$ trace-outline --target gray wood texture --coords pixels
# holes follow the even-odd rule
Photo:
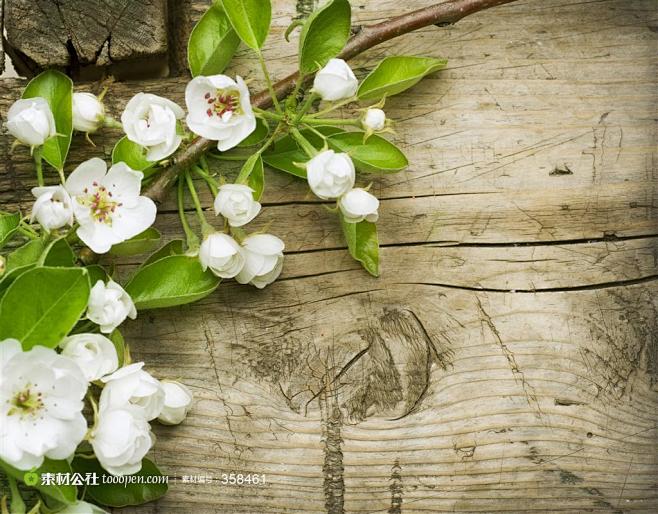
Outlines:
[[[292,513],[296,514],[474,512],[656,512],[658,508],[658,281],[658,231],[656,154],[658,14],[654,0],[524,0],[466,18],[454,27],[426,29],[371,50],[353,63],[361,77],[387,54],[439,55],[450,60],[448,67],[405,94],[388,100],[386,110],[397,121],[395,140],[409,156],[410,168],[399,175],[359,177],[359,184],[371,182],[381,204],[382,277],[371,278],[347,255],[336,220],[299,180],[268,170],[263,212],[252,228],[267,227],[286,241],[287,259],[282,279],[262,292],[226,281],[215,294],[192,306],[144,313],[124,331],[133,355],[160,377],[178,378],[190,386],[197,397],[191,414],[180,427],[158,427],[154,459],[172,478],[170,493],[158,503],[125,510],[132,513]],[[28,154],[21,148],[10,154],[8,137],[0,137],[0,201],[5,208],[30,205],[28,189],[34,182]],[[282,77],[294,67],[295,41],[285,45],[279,37],[297,11],[293,0],[274,0],[273,34],[264,50],[276,77]],[[183,103],[184,77],[111,85],[108,108],[116,116],[137,91],[154,91]],[[352,2],[357,23],[371,23],[427,3],[422,0]],[[96,149],[77,137],[71,150],[70,165],[111,149],[119,133],[107,130],[95,137]],[[172,200],[165,204],[156,224],[168,239],[182,234]],[[243,49],[229,71],[251,78],[254,90],[261,84],[254,59]],[[267,485],[221,485],[221,474],[233,472],[265,474]],[[4,79],[0,91],[0,118],[25,84]],[[183,483],[189,475],[214,476],[213,484]],[[117,262],[124,276],[139,260]],[[191,19],[197,18],[202,3],[195,3]]]

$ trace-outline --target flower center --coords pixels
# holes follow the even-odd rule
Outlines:
[[[92,215],[98,222],[105,223],[111,225],[112,221],[111,215],[115,212],[116,208],[123,204],[112,199],[112,192],[107,190],[104,186],[100,186],[97,182],[93,182],[93,188],[90,192],[89,188],[83,189],[86,196],[77,198],[81,204],[89,207]]]
[[[204,94],[204,99],[209,106],[206,113],[209,118],[215,115],[223,119],[227,114],[231,115],[234,113],[238,114],[241,113],[240,104],[240,93],[236,90],[222,90],[218,89],[214,97],[211,93]]]
[[[10,401],[11,407],[8,412],[9,415],[17,414],[21,416],[29,415],[37,413],[44,405],[42,398],[42,393],[34,390],[29,383],[27,384],[24,389],[15,394],[15,395]]]

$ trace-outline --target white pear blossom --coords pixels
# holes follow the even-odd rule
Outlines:
[[[186,103],[189,113],[186,119],[187,124],[191,131],[207,139],[213,140],[218,142],[217,146],[220,151],[226,151],[236,146],[256,129],[256,119],[252,109],[249,91],[243,79],[238,76],[235,81],[226,75],[214,75],[212,76],[199,76],[190,81],[186,87],[185,96]]]
[[[6,126],[9,132],[17,139],[26,145],[35,146],[43,145],[46,140],[56,135],[56,127],[53,114],[47,101],[41,97],[35,97],[33,98],[17,100],[10,108],[7,114],[7,119]]]
[[[87,308],[87,318],[100,326],[101,333],[110,333],[116,328],[128,317],[135,319],[137,315],[135,306],[131,298],[125,290],[118,284],[110,279],[106,285],[102,280],[98,280],[95,285],[91,288]]]
[[[201,265],[204,271],[209,268],[217,276],[223,278],[233,278],[241,271],[245,264],[245,256],[239,244],[229,235],[217,232],[207,236],[202,243],[199,250],[199,257]]]
[[[386,125],[386,116],[385,112],[381,109],[377,108],[369,108],[363,117],[362,122],[364,129],[374,132],[380,131],[384,129]]]
[[[260,289],[275,281],[281,273],[283,267],[284,255],[283,256],[284,245],[283,241],[277,237],[269,234],[255,234],[245,238],[242,244],[246,261],[242,270],[236,277],[236,281],[243,284],[249,283]]]
[[[255,218],[261,210],[261,204],[253,198],[253,189],[246,185],[240,184],[225,184],[220,187],[214,202],[214,208],[217,215],[221,215],[228,220],[230,226],[235,227],[240,227],[246,224]]]
[[[57,460],[69,458],[85,435],[87,428],[86,420],[82,414],[83,399],[87,391],[88,383],[82,371],[77,364],[68,358],[58,354],[52,349],[41,346],[36,346],[24,353],[19,342],[13,339],[0,341],[0,459],[21,470],[28,470],[41,465],[45,457]]]
[[[352,188],[355,182],[355,167],[349,155],[345,153],[337,153],[332,150],[326,150],[321,152],[310,160],[307,164],[307,180],[312,191],[319,197],[323,199],[332,199],[340,197]]]
[[[88,381],[92,381],[97,380],[104,376],[117,370],[119,364],[116,349],[112,341],[103,335],[90,333],[84,333],[82,334],[77,334],[66,337],[59,345],[62,350],[62,354],[68,357],[76,363],[80,367]]]
[[[108,512],[93,504],[83,501],[77,501],[76,503],[69,505],[65,506],[63,510],[58,510],[57,513],[60,514],[109,514]]]
[[[160,382],[147,372],[143,370],[144,362],[139,362],[128,365],[101,379],[106,384],[101,394],[99,406],[101,411],[133,405],[138,408],[143,418],[149,421],[160,415],[165,402],[165,392]]]
[[[121,118],[123,129],[129,140],[146,148],[146,159],[150,161],[159,161],[169,156],[179,147],[183,137],[178,134],[177,121],[185,116],[183,109],[175,103],[165,98],[149,93],[138,93],[127,104]]]
[[[143,459],[155,442],[155,437],[148,422],[137,407],[128,404],[123,406],[101,410],[96,424],[90,433],[90,443],[102,467],[110,473],[119,476],[133,474],[141,469]]]
[[[166,425],[173,425],[181,423],[185,418],[191,407],[193,398],[192,394],[188,388],[183,384],[176,381],[163,380],[161,383],[165,393],[165,397],[164,406],[158,418],[159,422]]]
[[[364,220],[375,223],[378,219],[378,214],[379,200],[366,190],[359,188],[354,188],[341,197],[337,203],[345,219],[349,223],[357,223]]]
[[[36,187],[31,190],[36,199],[32,209],[31,222],[38,221],[41,226],[48,232],[68,225],[72,225],[74,220],[74,215],[72,199],[66,189],[62,185],[56,186]]]
[[[356,93],[358,86],[358,82],[353,72],[347,63],[341,59],[333,58],[316,74],[313,85],[313,91],[319,95],[324,101],[337,101],[353,97]]]
[[[72,97],[72,113],[73,129],[80,132],[91,133],[95,132],[103,125],[105,118],[105,108],[102,102],[96,95],[86,92],[75,92]]]
[[[96,253],[106,253],[114,245],[131,238],[147,229],[155,221],[156,207],[153,201],[146,197],[140,195],[142,173],[131,169],[123,162],[116,163],[108,171],[105,162],[98,158],[93,158],[79,165],[67,178],[65,188],[72,197],[75,217],[80,226],[77,230],[78,237]]]

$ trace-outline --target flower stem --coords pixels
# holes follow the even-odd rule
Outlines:
[[[282,110],[270,76],[264,59],[261,51],[257,51],[257,55],[267,86],[275,108],[278,113],[282,113]]]
[[[308,156],[309,158],[313,158],[318,152],[313,146],[301,133],[296,127],[291,127],[290,132],[293,137],[301,147]]]
[[[218,191],[218,185],[216,180],[204,170],[196,165],[193,169],[197,175],[201,177],[207,184],[213,196],[216,196]]]
[[[304,102],[298,110],[297,114],[293,123],[297,125],[301,119],[302,119],[313,103],[318,97],[315,93],[311,92],[307,96]]]
[[[253,107],[254,112],[260,115],[265,118],[277,121],[280,121],[284,119],[284,115],[276,113],[273,113],[269,111],[255,107]]]
[[[178,181],[178,205],[179,215],[184,232],[186,236],[188,250],[196,250],[199,246],[199,240],[196,234],[193,232],[188,223],[184,208],[184,188],[183,177],[180,177]]]
[[[10,510],[12,514],[25,514],[25,504],[20,493],[17,486],[16,479],[11,476],[7,474],[7,477],[11,494],[11,501]]]
[[[361,127],[361,122],[357,119],[330,118],[319,118],[303,117],[301,121],[308,125],[341,125]]]
[[[44,185],[43,171],[42,160],[42,147],[34,147],[33,153],[33,157],[35,165],[37,177],[37,182],[39,186],[43,187]]]
[[[310,115],[310,117],[315,118],[320,117],[337,109],[344,106],[357,100],[354,96],[350,98],[346,99],[337,103],[331,104],[328,108],[321,110],[316,113]]]
[[[185,173],[185,179],[187,183],[188,189],[192,198],[196,211],[201,225],[202,233],[205,236],[215,231],[213,227],[208,223],[206,218],[190,173],[188,169]]]

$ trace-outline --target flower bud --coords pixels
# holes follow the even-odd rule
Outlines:
[[[73,129],[80,132],[91,133],[95,132],[102,126],[105,116],[105,109],[103,103],[94,94],[85,92],[77,92],[73,94],[72,101]]]
[[[257,216],[261,209],[261,204],[253,199],[253,189],[243,184],[225,184],[220,187],[216,198],[214,204],[215,211],[217,215],[221,215],[228,220],[230,226],[235,227],[239,227],[245,225]]]
[[[164,406],[158,418],[159,422],[166,425],[173,425],[181,423],[185,418],[191,407],[193,398],[192,394],[186,386],[176,381],[163,380],[161,383],[165,393]]]
[[[102,467],[110,473],[119,476],[133,474],[141,469],[143,459],[155,442],[149,423],[141,415],[136,407],[129,405],[100,411],[98,421],[90,435],[90,441],[95,455]]]
[[[106,384],[101,394],[99,408],[103,410],[114,408],[120,408],[126,405],[132,405],[138,408],[140,415],[148,421],[159,416],[164,405],[165,393],[161,383],[147,372],[142,369],[144,362],[139,362],[128,365],[101,379]]]
[[[31,221],[37,220],[42,227],[48,232],[52,230],[60,228],[66,225],[72,225],[74,221],[74,217],[72,200],[69,194],[63,186],[49,186],[45,187],[36,187],[32,189],[32,194],[37,198],[32,208]]]
[[[313,85],[313,91],[319,95],[324,101],[335,101],[349,98],[355,96],[358,86],[358,82],[353,72],[347,63],[343,60],[334,58],[329,61],[326,66],[317,73]]]
[[[42,145],[48,139],[56,134],[56,128],[53,114],[47,101],[41,97],[33,97],[35,98],[22,99],[15,102],[10,108],[7,115],[7,121],[6,126],[9,132],[21,142],[27,145],[34,146]]]
[[[106,337],[99,334],[86,333],[82,334],[76,334],[65,338],[59,345],[62,350],[61,354],[68,357],[76,363],[80,368],[88,381],[95,381],[106,375],[115,371],[118,367],[118,356],[113,343]]]
[[[236,277],[236,281],[242,284],[249,283],[260,289],[275,281],[281,273],[283,267],[284,255],[283,256],[284,245],[283,241],[277,237],[269,234],[255,234],[244,239],[242,245],[246,260],[245,264],[242,270]]]
[[[115,282],[111,280],[105,285],[102,280],[98,280],[95,285],[91,288],[87,310],[87,318],[100,326],[100,331],[104,333],[110,333],[116,328],[128,317],[135,319],[137,315],[137,311],[131,298],[121,286]]]
[[[365,190],[360,188],[354,188],[340,198],[338,205],[347,223],[357,223],[364,220],[375,223],[378,219],[378,212],[379,202],[377,198]]]
[[[223,278],[233,278],[241,271],[245,263],[245,258],[239,244],[231,237],[227,234],[216,232],[206,237],[200,247],[199,252],[199,260],[204,271],[209,268],[217,276]]]
[[[355,178],[355,167],[349,155],[345,153],[336,153],[332,150],[326,150],[313,157],[307,164],[307,178],[310,188],[317,196],[323,199],[333,199],[341,196],[350,190],[354,186]]]
[[[375,108],[369,108],[366,112],[362,120],[362,124],[364,129],[374,132],[380,131],[384,129],[386,124],[386,116],[385,112],[381,109]]]

